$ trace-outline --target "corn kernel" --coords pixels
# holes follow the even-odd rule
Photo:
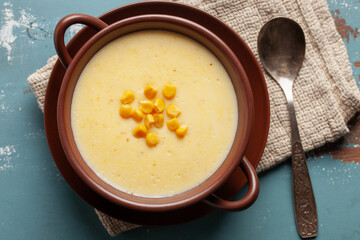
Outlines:
[[[179,116],[181,112],[181,111],[178,106],[175,105],[175,104],[172,104],[168,105],[168,106],[166,110],[167,115],[172,118],[175,118]]]
[[[163,90],[162,88],[162,93],[164,97],[168,99],[172,99],[175,96],[176,92],[176,87],[174,86],[168,85],[164,85]]]
[[[157,89],[149,85],[144,89],[144,94],[148,99],[152,99],[156,96],[157,92]]]
[[[148,146],[151,147],[152,147],[158,144],[159,143],[159,139],[158,135],[157,135],[153,133],[149,133],[147,134],[145,139]]]
[[[135,98],[135,96],[133,92],[131,91],[126,91],[120,99],[121,103],[124,104],[129,104],[133,102]]]
[[[164,122],[164,115],[160,113],[161,114],[155,114],[153,115],[154,119],[154,126],[158,128],[161,128],[163,126]]]
[[[145,117],[145,126],[149,129],[151,128],[155,121],[153,115],[149,114],[148,113]]]
[[[165,109],[165,103],[163,99],[159,98],[157,98],[154,103],[154,108],[157,113],[160,113],[164,111]]]
[[[182,138],[186,135],[188,127],[186,126],[188,125],[182,125],[175,131],[177,132],[175,132],[178,137],[181,138]]]
[[[138,126],[133,130],[133,136],[137,138],[141,138],[146,136],[147,134],[147,128],[142,124]]]
[[[121,117],[126,118],[130,118],[132,115],[132,107],[129,105],[122,105],[120,108],[119,113]]]
[[[177,119],[175,118],[172,119],[167,121],[167,126],[170,131],[176,131],[179,127],[179,123]]]
[[[149,114],[153,111],[154,107],[154,105],[151,101],[147,100],[143,100],[145,101],[140,101],[140,109],[141,109],[143,113],[148,114]]]
[[[143,115],[143,112],[139,109],[135,109],[133,112],[132,116],[134,120],[138,122],[142,121],[144,113]]]

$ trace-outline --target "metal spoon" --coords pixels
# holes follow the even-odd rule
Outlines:
[[[258,50],[260,58],[265,68],[268,72],[277,82],[281,87],[286,96],[288,109],[290,117],[291,131],[292,162],[293,184],[293,195],[295,219],[299,235],[303,238],[309,238],[317,236],[318,226],[318,219],[316,205],[313,191],[299,132],[295,114],[292,89],[294,81],[302,65],[305,54],[305,36],[300,26],[293,20],[286,18],[275,18],[264,25],[260,31],[258,38]]]

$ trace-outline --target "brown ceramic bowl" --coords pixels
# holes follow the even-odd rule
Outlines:
[[[166,211],[179,209],[198,202],[203,201],[213,207],[233,211],[239,210],[249,207],[257,198],[259,187],[258,179],[254,169],[244,155],[250,136],[253,120],[254,105],[250,85],[243,68],[233,52],[219,37],[205,28],[191,21],[178,17],[160,14],[148,15],[141,15],[127,18],[109,25],[97,18],[81,14],[73,14],[65,17],[59,22],[55,30],[54,37],[56,50],[63,65],[67,69],[61,85],[58,101],[57,116],[59,136],[65,153],[71,165],[80,178],[92,189],[105,198],[123,207],[143,211]],[[210,50],[221,62],[227,71],[232,81],[237,97],[239,111],[238,116],[238,125],[234,141],[228,155],[220,167],[207,179],[199,185],[185,192],[173,196],[158,198],[143,197],[135,196],[119,190],[105,182],[89,167],[77,148],[74,138],[71,125],[71,104],[74,90],[78,79],[83,69],[94,54],[104,46],[113,40],[131,32],[152,29],[158,29],[176,32],[187,36],[199,42]],[[249,179],[249,191],[242,199],[235,201],[229,201],[218,198],[212,193],[223,184],[239,164]],[[72,60],[64,44],[64,34],[67,28],[76,23],[83,23],[100,31],[86,42]]]

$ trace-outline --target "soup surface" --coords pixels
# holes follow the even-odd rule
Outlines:
[[[190,38],[173,32],[157,30],[147,30],[125,35],[109,43],[94,55],[82,72],[75,89],[71,111],[71,121],[76,143],[82,156],[93,171],[102,179],[118,189],[135,195],[147,197],[158,197],[169,196],[189,190],[207,179],[221,164],[226,157],[232,145],[237,127],[238,109],[235,92],[229,76],[220,62],[209,50]],[[182,111],[177,121],[188,125],[187,135],[183,138],[179,138],[164,125],[162,128],[152,128],[148,131],[159,135],[160,141],[155,147],[149,147],[142,138],[135,138],[131,131],[140,124],[131,119],[124,119],[119,116],[120,98],[125,91],[130,90],[135,93],[135,101],[130,104],[134,109],[139,107],[139,101],[146,100],[143,89],[150,84],[159,89],[156,97],[162,98],[161,89],[166,83],[176,87],[176,96],[170,100],[165,100],[167,106],[174,102]],[[165,115],[165,123],[169,118]]]

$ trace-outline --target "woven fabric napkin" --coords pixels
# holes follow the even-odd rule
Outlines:
[[[257,57],[257,36],[261,27],[270,19],[281,16],[291,18],[298,22],[304,30],[306,39],[306,57],[294,86],[295,108],[301,137],[305,151],[316,148],[324,144],[335,140],[348,132],[347,122],[360,108],[360,93],[357,85],[353,77],[346,49],[342,40],[336,29],[332,18],[329,12],[326,0],[186,0],[175,1],[180,2],[194,6],[211,14],[222,20],[235,30],[246,42]],[[277,84],[265,73],[270,99],[271,118],[270,123],[270,130],[265,150],[256,171],[263,171],[283,161],[291,155],[290,140],[290,126],[285,97]],[[57,57],[53,56],[46,65],[28,78],[28,80],[38,101],[40,108],[43,109],[45,91],[50,74]],[[103,225],[112,236],[138,226],[121,221],[108,216],[96,210]]]

